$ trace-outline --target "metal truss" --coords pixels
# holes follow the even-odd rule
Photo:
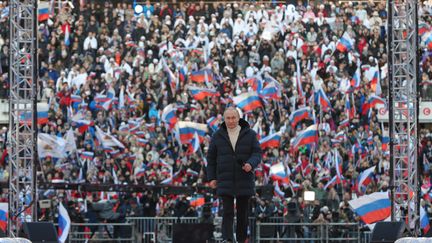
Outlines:
[[[36,57],[37,43],[35,30],[37,25],[37,0],[11,0],[9,17],[10,19],[10,70],[9,75],[10,83],[9,106],[9,137],[8,141],[9,163],[9,208],[8,227],[9,237],[17,237],[22,227],[22,223],[28,221],[36,221],[36,173],[35,158],[37,139],[35,131],[37,131],[36,122],[36,90],[37,80]]]
[[[417,156],[418,142],[417,138],[418,112],[418,101],[417,88],[418,70],[417,49],[418,43],[417,14],[417,0],[389,0],[388,5],[388,34],[389,80],[390,84],[389,101],[390,151],[390,160],[392,175],[392,221],[401,221],[405,222],[407,227],[413,234],[417,234],[419,226],[418,187],[418,177]]]

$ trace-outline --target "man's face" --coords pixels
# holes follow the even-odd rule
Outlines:
[[[224,118],[226,125],[229,129],[233,129],[234,128],[238,125],[239,121],[239,117],[237,112],[233,110],[227,110],[224,115]]]

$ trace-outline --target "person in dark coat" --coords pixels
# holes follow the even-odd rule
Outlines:
[[[222,199],[223,209],[222,232],[222,238],[227,242],[232,242],[234,238],[233,232],[234,204],[234,199],[236,199],[236,209],[237,223],[236,234],[237,242],[244,242],[247,238],[248,216],[249,203],[251,196],[255,195],[254,170],[261,161],[262,153],[256,134],[245,120],[241,119],[238,111],[233,107],[228,107],[224,113],[224,121],[219,128],[214,134],[210,143],[207,158],[208,162],[207,171],[208,180],[210,181],[210,187],[216,188],[216,193]]]

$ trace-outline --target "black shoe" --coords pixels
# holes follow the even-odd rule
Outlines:
[[[222,243],[233,243],[233,241],[231,240],[223,240]]]

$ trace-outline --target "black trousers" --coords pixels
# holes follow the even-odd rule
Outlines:
[[[222,200],[223,208],[222,231],[222,238],[225,240],[234,240],[233,234],[234,222],[233,224],[234,218],[234,199],[236,199],[236,215],[237,219],[236,226],[236,238],[239,243],[243,243],[247,238],[248,220],[249,206],[250,196],[239,196],[235,197],[231,196],[221,196]]]

